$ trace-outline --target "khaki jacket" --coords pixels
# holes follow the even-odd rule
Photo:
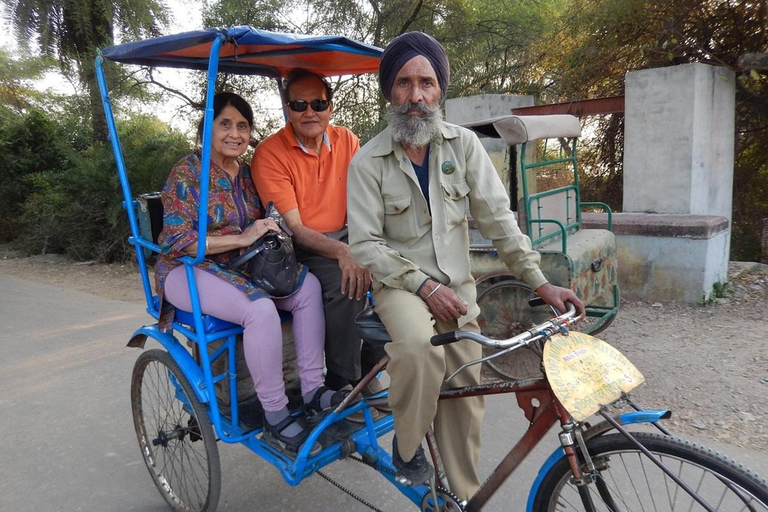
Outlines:
[[[410,161],[399,144],[394,143],[389,126],[363,147],[351,161],[348,174],[348,213],[350,250],[357,261],[371,270],[375,283],[416,293],[424,281],[430,277],[450,287],[469,305],[467,315],[459,319],[459,328],[479,315],[475,283],[470,271],[468,221],[465,214],[468,208],[482,235],[492,241],[500,256],[511,272],[535,289],[547,282],[539,267],[540,255],[532,250],[530,239],[522,234],[509,207],[509,199],[490,159],[474,133],[458,126],[445,123],[442,127],[442,140],[431,144],[429,160],[429,190],[431,214]]]

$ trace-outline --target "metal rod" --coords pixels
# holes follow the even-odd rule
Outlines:
[[[435,477],[434,482],[439,484],[443,488],[450,491],[450,488],[441,455],[440,454],[438,445],[432,428],[430,428],[426,434],[427,443],[435,470]],[[440,510],[437,507],[436,505],[436,510]]]

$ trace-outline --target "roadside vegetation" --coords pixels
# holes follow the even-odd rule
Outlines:
[[[768,52],[768,1],[660,0],[523,0],[512,2],[484,0],[210,0],[204,3],[204,26],[250,25],[267,30],[313,34],[341,34],[379,46],[407,30],[425,30],[442,42],[450,55],[453,76],[447,97],[501,93],[534,95],[537,104],[622,95],[627,70],[702,62],[732,69],[737,77],[732,260],[755,261],[760,258],[761,222],[768,214],[768,70],[740,70],[737,59],[747,52]],[[82,260],[117,261],[132,257],[125,245],[127,226],[93,72],[93,58],[100,47],[170,32],[168,12],[160,1],[52,0],[8,0],[0,8],[0,17],[12,25],[23,52],[15,56],[0,50],[0,242],[12,241],[27,253],[65,253]],[[185,100],[189,126],[200,116],[203,76],[192,74],[187,88],[177,83],[161,83],[147,70],[107,67],[124,155],[135,195],[159,189],[173,163],[193,148],[190,138],[146,112],[173,95]],[[605,201],[620,212],[622,205],[623,114],[594,117],[595,134],[580,146],[584,201]],[[384,107],[373,76],[337,79],[335,122],[352,128],[365,142],[382,127]],[[235,90],[252,100],[257,112],[257,139],[266,136],[279,126],[273,107],[260,99],[277,95],[275,89],[263,79],[220,76],[219,90]],[[40,91],[34,86],[51,67],[59,68],[65,78],[77,85],[78,95],[67,97]]]

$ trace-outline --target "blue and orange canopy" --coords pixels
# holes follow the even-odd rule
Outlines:
[[[350,75],[377,71],[382,49],[341,36],[311,36],[269,32],[245,26],[223,29],[211,28],[155,38],[113,46],[102,50],[103,57],[117,62],[141,65],[206,70],[212,43],[218,38],[224,38],[219,54],[219,72],[259,75],[275,78],[285,77],[292,68],[302,67],[324,76]]]

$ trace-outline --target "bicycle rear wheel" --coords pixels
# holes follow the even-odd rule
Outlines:
[[[152,478],[161,494],[175,512],[213,512],[217,507],[221,487],[220,464],[216,440],[207,412],[194,393],[187,379],[171,356],[166,351],[153,349],[141,354],[135,364],[132,376],[131,397],[134,425],[143,457]]]
[[[607,434],[587,441],[587,448],[599,472],[597,481],[587,486],[596,511],[626,512],[656,510],[697,512],[705,509],[663,472],[630,441],[621,434]],[[768,482],[729,459],[713,451],[684,440],[652,433],[633,433],[634,437],[695,491],[715,510],[724,512],[753,511],[768,512]],[[535,497],[532,510],[536,512],[583,511],[584,507],[574,484],[567,459],[562,458],[546,474]]]

